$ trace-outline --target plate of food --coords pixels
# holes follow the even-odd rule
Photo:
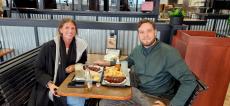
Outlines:
[[[126,77],[108,77],[104,79],[104,81],[106,85],[119,86],[123,86],[126,82],[126,80],[127,82]]]
[[[103,76],[102,85],[113,86],[130,86],[130,80],[129,76],[128,67],[121,63],[121,68],[119,71],[118,68],[114,66],[110,67],[105,67]]]
[[[75,65],[75,75],[73,79],[73,81],[84,81],[86,80],[86,76],[87,74],[85,73],[89,72],[90,77],[93,82],[101,82],[102,73],[103,71],[103,67],[102,67],[95,65],[88,65],[79,64]]]
[[[92,71],[101,73],[103,71],[103,67],[96,65],[87,65],[87,68]]]

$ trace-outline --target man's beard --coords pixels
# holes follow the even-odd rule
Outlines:
[[[156,41],[156,39],[153,39],[150,43],[146,44],[143,42],[141,42],[142,45],[146,47],[148,47],[154,45]]]

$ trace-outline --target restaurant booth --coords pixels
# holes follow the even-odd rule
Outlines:
[[[228,86],[230,79],[230,45],[230,38],[216,37],[216,32],[200,31],[182,30],[178,30],[177,33],[173,38],[172,42],[172,46],[179,50],[180,53],[191,70],[196,76],[207,84],[208,88],[209,89],[205,91],[200,93],[199,94],[196,98],[193,104],[193,106],[223,106],[228,87]]]

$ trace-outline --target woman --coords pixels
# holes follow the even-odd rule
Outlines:
[[[84,40],[79,38],[76,36],[77,32],[77,26],[74,20],[70,19],[71,18],[66,18],[61,21],[58,27],[58,36],[57,36],[52,40],[46,43],[42,46],[39,54],[35,64],[35,74],[36,82],[32,92],[31,95],[28,105],[31,106],[48,106],[52,105],[57,106],[74,105],[73,102],[78,103],[78,106],[84,105],[85,100],[84,98],[70,97],[60,97],[56,92],[56,91],[60,85],[68,75],[68,74],[72,72],[73,70],[68,68],[70,67],[77,63],[82,63],[84,64],[87,60],[87,54],[86,50],[87,48],[87,44]]]

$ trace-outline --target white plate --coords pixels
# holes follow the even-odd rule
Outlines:
[[[128,79],[124,79],[121,83],[111,83],[104,79],[105,84],[111,86],[124,86],[127,80]]]
[[[101,82],[102,73],[103,71],[103,67],[100,67],[100,70],[96,72],[99,73],[99,76],[100,80],[99,81],[93,80],[95,82]],[[73,79],[73,80],[77,81],[82,80],[86,80],[85,77],[86,76],[79,78],[79,77],[75,75]],[[95,72],[97,71],[93,71]]]
[[[103,67],[96,65],[88,65],[91,67],[99,68],[99,71],[96,72],[101,73],[103,71]],[[93,71],[93,70],[92,69],[92,71]]]

